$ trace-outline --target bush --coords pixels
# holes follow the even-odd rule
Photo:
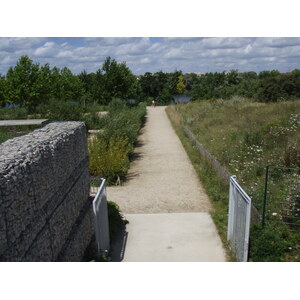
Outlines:
[[[144,120],[146,113],[146,105],[143,103],[139,103],[139,105],[131,108],[127,107],[125,102],[124,102],[115,98],[108,107],[109,114],[107,115],[106,122],[104,126],[105,129],[103,137],[108,142],[112,138],[120,138],[127,139],[129,145],[133,145],[137,139],[139,130]]]
[[[101,177],[106,178],[108,183],[114,183],[120,178],[124,178],[128,169],[129,165],[128,153],[129,153],[128,143],[127,139],[121,138],[114,138],[110,139],[108,143],[105,141],[101,135],[99,135],[89,141],[89,163],[90,173],[92,177]]]
[[[281,235],[279,230],[267,225],[263,228],[260,224],[255,224],[251,226],[251,230],[250,237],[251,235],[250,246],[249,257],[252,261],[261,262],[277,262],[284,261],[285,257],[285,253],[286,247],[284,240]]]
[[[113,240],[115,237],[118,231],[121,227],[123,225],[129,224],[128,223],[128,221],[124,219],[120,211],[118,204],[112,201],[108,201],[107,204],[108,212],[109,228],[110,240]]]
[[[167,105],[171,103],[172,101],[172,95],[170,89],[166,88],[163,88],[161,92],[159,94],[157,98],[157,104],[160,105]]]
[[[82,114],[84,110],[83,106],[80,104],[72,102],[60,101],[53,99],[48,103],[39,105],[36,109],[36,113],[40,114],[51,121],[77,121],[82,119]]]
[[[124,179],[129,167],[129,156],[133,151],[133,146],[136,141],[146,113],[146,108],[145,104],[141,103],[137,106],[129,108],[124,101],[115,98],[108,107],[109,113],[104,117],[98,118],[98,124],[103,129],[102,133],[92,140],[89,141],[90,169],[91,175],[94,177],[102,177],[106,178],[109,184],[114,183],[120,179]],[[95,122],[92,119],[91,122]]]
[[[118,98],[115,98],[109,103],[108,108],[108,112],[111,113],[117,113],[122,111],[128,109],[126,102]]]
[[[28,113],[26,108],[24,107],[15,107],[13,108],[1,108],[0,111],[0,120],[21,119],[27,119]]]
[[[96,111],[85,114],[84,114],[82,118],[82,121],[84,121],[86,125],[88,130],[93,129],[103,129],[106,123],[107,125],[106,116],[99,116],[97,112]]]

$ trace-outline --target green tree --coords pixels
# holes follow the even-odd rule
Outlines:
[[[28,107],[31,112],[38,103],[40,98],[39,92],[36,88],[37,83],[39,75],[39,65],[33,63],[31,59],[27,56],[22,56],[19,60],[14,68],[10,68],[7,73],[7,98],[11,103],[24,105]]]
[[[258,76],[260,80],[261,79],[272,77],[275,77],[281,74],[280,73],[278,70],[272,70],[270,71],[261,71]]]
[[[138,93],[138,85],[137,78],[133,74],[129,68],[127,67],[125,62],[121,63],[117,63],[117,61],[108,57],[107,57],[102,67],[101,72],[102,76],[100,81],[103,93],[102,96],[104,104],[108,103],[114,98],[118,98],[126,100],[132,98],[136,98]]]
[[[0,75],[0,107],[5,105],[6,99],[6,95],[5,97],[7,90],[5,77],[1,75],[1,72]]]
[[[84,91],[82,83],[78,77],[72,74],[71,70],[66,67],[65,67],[61,70],[60,75],[60,86],[62,98],[62,100],[73,101],[79,101],[80,97],[83,95]]]
[[[50,99],[52,96],[52,87],[51,70],[49,65],[48,63],[41,67],[40,67],[37,78],[33,85],[33,88],[39,96],[39,100],[34,104],[37,105],[41,103],[48,103]]]
[[[165,86],[159,94],[157,98],[157,103],[160,104],[169,104],[172,100],[172,94],[170,90],[166,87]]]
[[[184,75],[184,80],[186,85],[186,89],[187,91],[191,91],[194,85],[198,84],[199,83],[199,79],[201,77],[195,73],[187,73],[185,74]]]
[[[179,76],[182,75],[182,71],[175,70],[174,72],[170,73],[168,73],[168,87],[172,95],[177,94],[177,85]]]
[[[183,94],[186,86],[185,87],[184,79],[183,75],[179,75],[178,80],[176,87],[177,93],[179,94]]]
[[[150,72],[146,72],[145,74],[139,77],[139,80],[141,88],[142,94],[142,98],[146,99],[147,98],[152,97],[156,98],[158,95],[160,90],[158,85],[160,76],[156,76]]]
[[[238,71],[239,70],[231,70],[230,72],[226,74],[226,80],[228,85],[236,85],[240,83],[240,77]]]
[[[80,80],[82,84],[84,91],[83,102],[86,103],[90,103],[94,102],[95,103],[100,102],[101,96],[101,71],[100,74],[96,73],[90,73],[88,74],[85,70],[79,74],[78,77]]]

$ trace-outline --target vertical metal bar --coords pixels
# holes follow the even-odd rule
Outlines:
[[[262,225],[263,227],[265,226],[265,222],[266,206],[267,196],[268,182],[269,166],[267,166],[266,169],[265,185],[264,198],[263,206],[262,219]]]
[[[108,213],[107,208],[106,187],[106,183],[105,179],[100,179],[101,183],[96,195],[93,201],[93,207],[94,219],[95,233],[96,241],[98,248],[98,253],[101,254],[108,252],[110,247],[109,230]]]
[[[251,214],[251,202],[252,202],[251,198],[249,198],[250,202],[247,203],[246,208],[246,216],[245,233],[245,239],[244,244],[245,242],[244,255],[244,262],[247,262],[248,260],[248,256],[249,240],[250,232]]]
[[[234,225],[234,205],[235,205],[234,201],[234,197],[233,192],[234,194],[234,189],[233,180],[237,179],[236,178],[236,176],[231,176],[230,179],[229,199],[228,218],[228,222],[227,239],[230,240],[231,240],[233,235]]]
[[[238,260],[247,262],[248,258],[249,232],[250,227],[251,205],[251,199],[236,181],[236,176],[231,176],[230,179],[229,202],[228,227],[228,239],[235,253]]]

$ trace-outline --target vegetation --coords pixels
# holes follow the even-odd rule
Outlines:
[[[129,223],[128,220],[124,219],[124,218],[120,211],[118,204],[112,201],[108,201],[107,204],[108,211],[109,227],[110,240],[112,241],[116,236],[121,227]]]
[[[205,189],[207,194],[212,202],[213,206],[211,212],[210,212],[223,243],[226,247],[227,259],[230,261],[235,261],[234,256],[229,247],[227,241],[227,220],[228,206],[227,202],[228,196],[228,188],[218,176],[211,166],[199,153],[199,151],[189,137],[185,133],[182,128],[181,123],[182,122],[180,114],[176,109],[177,105],[175,106],[169,106],[166,111],[176,132],[180,139],[192,163],[197,174]]]
[[[124,62],[119,63],[108,56],[96,72],[88,73],[84,71],[77,75],[72,73],[67,67],[61,69],[35,63],[27,56],[22,56],[14,67],[10,68],[5,75],[0,75],[0,119],[46,118],[51,121],[60,120],[83,120],[89,129],[98,129],[99,133],[89,140],[90,169],[92,176],[107,178],[108,183],[113,184],[125,178],[135,143],[146,113],[146,106],[155,98],[157,105],[167,105],[172,102],[174,95],[188,94],[194,102],[187,105],[179,105],[168,108],[168,114],[214,204],[213,217],[224,243],[226,239],[227,215],[227,187],[221,183],[212,169],[199,155],[194,146],[183,133],[180,124],[184,123],[191,129],[198,139],[232,174],[236,174],[240,183],[254,201],[257,208],[261,212],[264,187],[265,166],[272,165],[293,168],[300,168],[300,100],[300,69],[287,73],[281,73],[277,70],[257,72],[238,72],[238,70],[202,74],[186,73],[176,70],[170,73],[158,72],[135,76]],[[270,224],[264,228],[253,226],[251,232],[251,241],[252,245],[250,253],[252,260],[299,260],[299,235],[290,230],[290,225],[282,224],[272,231]],[[281,200],[268,208],[268,212],[272,217],[267,220],[281,221],[297,217],[300,210],[299,187],[299,173],[292,176],[288,171],[272,177],[273,185],[281,188],[281,192],[275,191],[284,201],[292,215],[284,216],[278,208]],[[0,143],[13,136],[27,133],[31,127],[12,129],[0,128]],[[277,247],[272,254],[270,245]],[[107,115],[100,115],[105,110],[109,111]],[[276,190],[272,187],[269,194]]]
[[[238,180],[246,191],[252,198],[256,207],[262,212],[265,177],[265,166],[270,165],[278,165],[284,167],[299,167],[300,143],[299,129],[300,125],[300,104],[299,100],[275,103],[258,103],[239,97],[234,97],[227,101],[221,100],[199,101],[185,105],[181,104],[169,107],[168,112],[170,117],[173,122],[186,124],[208,151],[218,159],[222,165],[228,169],[230,173],[237,175]],[[226,228],[227,218],[227,196],[216,182],[215,174],[210,178],[212,171],[204,168],[204,164],[200,162],[201,158],[191,160],[201,165],[201,172],[208,172],[200,175],[206,189],[214,204],[215,208],[219,207],[218,198],[223,204],[224,210],[220,212],[224,218],[224,222],[220,224]],[[284,226],[278,226],[277,237],[281,240],[283,235],[287,236],[289,245],[292,249],[285,247],[284,260],[299,260],[299,241],[291,231],[288,236],[283,230]],[[299,199],[298,190],[295,194],[287,193],[285,198],[296,204],[290,206],[298,205]],[[291,193],[294,187],[291,183],[291,177],[280,177],[282,184],[288,186]],[[262,255],[255,254],[255,245],[251,254],[255,260]],[[256,238],[255,227],[252,231],[252,239]],[[213,214],[214,219],[220,230],[220,225]]]
[[[110,243],[112,244],[118,233],[125,225],[129,223],[129,221],[125,219],[121,212],[119,207],[118,204],[112,201],[108,201],[107,204],[108,213],[109,231]],[[97,246],[95,242],[95,238],[94,238],[86,250],[83,259],[83,261],[90,262],[90,261],[101,262],[109,262],[112,260],[110,254],[111,253],[103,253],[99,255],[97,252]]]
[[[96,72],[88,73],[84,70],[78,75],[73,74],[67,67],[60,69],[56,67],[51,68],[49,64],[41,65],[35,63],[27,56],[22,56],[14,67],[10,67],[6,75],[0,75],[0,107],[10,104],[26,107],[29,113],[35,113],[39,105],[48,105],[50,101],[81,103],[85,107],[93,104],[108,105],[114,97],[125,100],[134,99],[138,102],[150,103],[151,99],[155,99],[158,105],[165,105],[171,103],[174,95],[181,94],[192,96],[192,100],[205,100],[215,98],[229,99],[233,96],[240,96],[254,99],[260,102],[274,102],[293,99],[300,97],[300,70],[296,69],[288,73],[281,73],[277,70],[257,72],[239,72],[235,70],[202,74],[188,73],[184,74],[179,70],[169,73],[165,73],[161,71],[154,73],[147,72],[143,75],[135,76],[127,66],[125,62],[120,63],[108,56]]]
[[[129,165],[130,156],[133,152],[133,146],[136,141],[140,129],[144,121],[144,118],[146,114],[146,105],[141,103],[138,106],[130,108],[122,101],[118,99],[114,99],[108,107],[108,114],[102,118],[101,132],[89,140],[89,155],[90,159],[89,163],[91,176],[96,177],[105,177],[110,184],[118,182],[125,178]]]

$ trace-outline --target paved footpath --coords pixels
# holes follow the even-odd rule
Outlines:
[[[135,159],[131,164],[127,181],[121,186],[107,187],[107,199],[118,203],[122,212],[130,223],[126,227],[126,231],[120,233],[120,237],[112,247],[112,256],[114,261],[139,261],[147,262],[158,261],[162,262],[166,261],[226,261],[224,249],[213,222],[208,212],[211,208],[209,200],[181,143],[170,123],[165,111],[165,107],[148,108],[146,124],[141,132],[138,145],[135,149]]]

